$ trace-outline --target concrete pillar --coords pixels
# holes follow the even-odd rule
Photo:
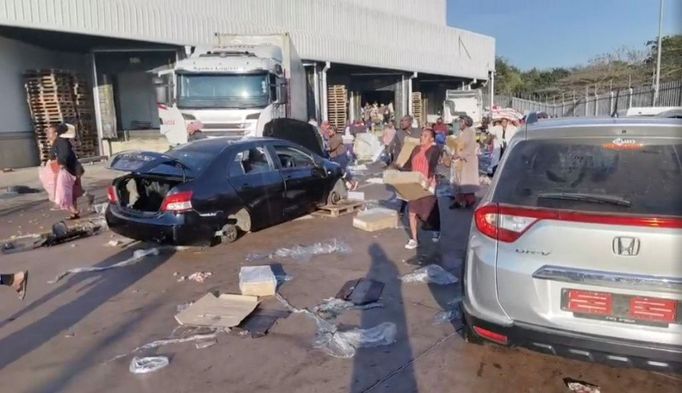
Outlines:
[[[321,93],[322,101],[322,107],[321,105],[322,112],[321,117],[322,115],[322,121],[328,121],[328,93],[327,72],[331,66],[330,62],[327,62],[322,70],[322,95]]]

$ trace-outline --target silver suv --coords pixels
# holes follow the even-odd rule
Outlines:
[[[682,370],[682,119],[627,118],[542,121],[518,132],[511,141],[488,192],[476,210],[470,233],[465,269],[464,311],[467,324],[466,335],[469,341],[491,341],[502,345],[521,346],[551,354],[616,365],[678,372]]]

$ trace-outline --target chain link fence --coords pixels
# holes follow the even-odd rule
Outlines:
[[[566,99],[560,102],[542,102],[502,95],[496,95],[494,101],[495,106],[510,107],[522,113],[533,111],[544,112],[553,117],[577,117],[610,116],[614,111],[623,112],[632,107],[671,106],[682,106],[682,81],[673,81],[660,84],[658,104],[653,106],[654,96],[654,89],[650,86],[644,86],[608,92],[600,94],[590,93],[580,95],[565,95]],[[483,103],[490,103],[489,94],[483,93]]]

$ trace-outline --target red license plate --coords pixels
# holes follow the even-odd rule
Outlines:
[[[599,316],[610,316],[613,312],[613,297],[610,293],[573,290],[569,290],[566,308],[569,311],[577,313]]]
[[[677,316],[677,301],[668,299],[641,297],[631,297],[629,304],[629,315],[634,319],[648,321],[668,323],[675,323]]]
[[[588,291],[563,288],[561,309],[572,313],[577,317],[595,318],[626,323],[648,324],[657,326],[680,323],[680,304],[677,300],[609,293],[605,292]]]

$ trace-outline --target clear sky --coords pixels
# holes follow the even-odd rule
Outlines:
[[[534,68],[568,67],[584,64],[591,58],[620,48],[643,49],[646,41],[657,37],[658,29],[659,0],[448,0],[447,20],[449,25],[492,36],[496,39],[496,53],[523,70]],[[682,0],[664,0],[663,36],[682,33]]]

